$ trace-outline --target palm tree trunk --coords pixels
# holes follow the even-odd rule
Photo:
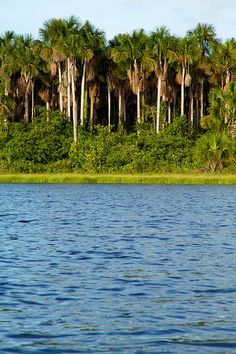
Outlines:
[[[35,109],[34,105],[35,105],[34,93],[34,89],[35,85],[34,84],[34,80],[32,80],[32,84],[31,99],[31,118],[33,119],[35,113]]]
[[[199,125],[199,101],[197,97],[196,99],[196,107],[195,122],[195,128],[198,129]]]
[[[9,95],[8,84],[6,79],[5,84],[4,90],[5,92],[5,96],[8,96]]]
[[[69,57],[67,60],[67,78],[68,82],[67,87],[67,114],[70,121],[71,113],[71,65]]]
[[[139,75],[139,70],[137,62],[137,59],[134,59],[134,77],[136,82],[137,80],[137,94],[136,92],[137,100],[137,123],[140,124],[141,122],[141,103],[140,92]],[[136,84],[135,85],[136,87]]]
[[[85,80],[84,96],[83,111],[83,117],[84,125],[88,117],[88,105],[89,107],[88,96],[89,96],[86,82]]]
[[[141,122],[141,116],[140,101],[140,88],[138,84],[137,93],[137,123],[140,124]]]
[[[204,114],[204,82],[202,78],[200,85],[200,119],[203,118]]]
[[[168,102],[168,124],[171,124],[171,103],[169,99]]]
[[[158,78],[157,93],[157,105],[156,122],[156,133],[159,133],[160,131],[160,112],[161,96],[161,77],[159,74]]]
[[[108,84],[108,122],[109,132],[111,132],[111,92]]]
[[[91,97],[90,102],[90,129],[93,130],[94,126],[94,97]]]
[[[229,69],[227,69],[226,78],[226,84],[227,86],[230,81],[230,73]],[[227,112],[224,118],[224,123],[227,125],[230,120],[228,118]],[[225,106],[226,108],[226,113],[227,111],[228,113],[229,108],[229,104],[226,102]]]
[[[145,97],[143,93],[141,96],[141,122],[143,123],[145,118],[144,115],[145,100]]]
[[[121,120],[120,118],[121,122],[120,123],[121,129],[123,132],[124,124],[125,120],[126,122],[126,104],[125,99],[124,88],[122,88],[121,91]]]
[[[191,127],[193,127],[194,119],[194,98],[192,93],[191,92],[190,99],[190,123]]]
[[[173,103],[173,117],[176,117],[176,94],[174,94]]]
[[[230,76],[230,71],[231,70],[227,69],[226,76],[226,85],[230,82],[231,76],[230,78],[231,74]]]
[[[183,65],[182,69],[182,73],[181,88],[181,116],[185,115],[184,114],[184,97],[185,91],[184,93],[185,89],[185,68]]]
[[[126,102],[124,90],[123,89],[122,96],[122,105],[123,119],[125,123],[127,118],[126,113]]]
[[[49,102],[46,102],[46,112],[47,122],[49,122],[49,116],[50,106]]]
[[[81,92],[80,109],[80,123],[83,127],[84,123],[84,102],[85,86],[85,82],[86,66],[86,60],[84,60],[83,67],[83,71],[81,85]]]
[[[73,66],[71,72],[71,77],[72,93],[72,97],[73,115],[73,130],[74,142],[77,143],[78,141],[78,122],[77,105],[76,100],[75,85],[74,68]],[[75,66],[75,63],[74,64]]]
[[[121,88],[119,88],[118,99],[118,125],[119,129],[121,127],[122,117],[122,94],[121,90],[122,92]]]
[[[59,83],[58,92],[59,90],[59,107],[61,112],[63,112],[63,104],[62,89],[62,77],[61,64],[59,61],[58,65],[58,69]]]
[[[29,97],[27,92],[27,88],[25,91],[25,107],[24,120],[25,124],[28,124],[29,122]]]

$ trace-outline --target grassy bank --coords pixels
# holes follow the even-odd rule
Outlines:
[[[174,173],[166,174],[90,174],[68,173],[48,174],[0,174],[0,183],[49,183],[53,184],[60,183],[83,184],[236,184],[236,175],[230,174],[172,174]]]

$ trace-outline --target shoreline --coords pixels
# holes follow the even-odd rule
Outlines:
[[[146,174],[148,173],[138,174],[110,174],[76,173],[31,173],[27,174],[13,173],[2,173],[0,176],[0,184],[4,183],[15,184],[27,184],[25,183],[34,184],[225,184],[236,185],[236,174],[231,174],[203,173],[195,174],[188,173],[184,174],[172,173],[154,173]]]

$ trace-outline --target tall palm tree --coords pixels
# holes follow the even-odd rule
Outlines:
[[[4,91],[6,96],[8,97],[11,78],[11,76],[14,72],[16,68],[15,67],[14,61],[15,57],[14,56],[15,34],[13,31],[6,31],[0,38],[0,77],[4,82],[5,87]]]
[[[126,65],[127,74],[130,82],[131,87],[137,98],[137,123],[140,124],[141,122],[141,93],[144,88],[144,83],[146,78],[148,74],[153,68],[153,60],[149,57],[148,44],[148,38],[143,29],[137,31],[133,31],[132,35],[124,34],[118,35],[117,38],[118,43],[117,46],[113,47],[111,51],[112,59],[117,63],[122,63]]]
[[[54,18],[49,20],[44,23],[44,27],[39,30],[40,35],[45,44],[47,49],[51,48],[51,54],[49,50],[49,62],[55,62],[58,67],[58,72],[59,84],[58,88],[59,94],[59,102],[60,110],[63,111],[63,85],[67,84],[66,85],[67,89],[67,114],[70,119],[71,113],[71,84],[72,86],[71,78],[71,74],[75,67],[71,63],[70,57],[72,52],[74,58],[75,47],[78,47],[78,40],[79,30],[82,24],[79,19],[74,16],[72,16],[67,19],[56,19]],[[63,81],[63,77],[67,79],[63,82]]]
[[[119,129],[123,130],[122,120],[126,121],[126,98],[125,96],[128,89],[127,67],[125,62],[121,61],[115,63],[112,59],[113,52],[113,48],[119,45],[119,35],[117,38],[116,36],[109,42],[109,46],[107,49],[107,55],[108,59],[107,68],[107,76],[108,98],[108,124],[110,128],[111,121],[111,104],[110,100],[112,90],[117,98],[118,96],[118,125]]]
[[[204,117],[204,83],[206,79],[206,69],[209,63],[209,59],[212,53],[214,45],[217,43],[216,32],[214,26],[208,24],[202,23],[204,24],[198,23],[196,27],[192,30],[188,31],[187,34],[188,38],[192,39],[192,40],[196,41],[198,48],[198,57],[195,63],[198,69],[198,74],[200,85],[200,118]]]
[[[77,60],[79,52],[80,44],[80,35],[79,31],[72,32],[68,34],[66,41],[60,44],[67,58],[67,108],[69,118],[70,116],[70,109],[71,105],[70,98],[72,93],[72,116],[74,136],[74,142],[78,142],[78,108],[76,96],[76,82],[78,77]]]
[[[35,78],[38,74],[38,69],[36,63],[36,57],[33,50],[35,42],[30,35],[23,36],[21,35],[17,35],[15,41],[16,58],[15,63],[20,73],[20,78],[18,81],[22,89],[24,96],[24,109],[25,107],[24,116],[24,121],[26,124],[29,123],[30,116],[29,113],[29,95],[32,94],[32,102],[34,95],[34,85],[33,83]]]
[[[58,69],[58,82],[59,104],[60,110],[63,111],[63,93],[62,70],[62,66],[66,59],[65,55],[62,49],[59,44],[59,40],[61,37],[65,39],[67,34],[65,20],[61,19],[52,18],[52,19],[45,21],[43,27],[39,29],[40,38],[42,39],[44,46],[41,54],[44,60],[45,60],[51,65],[56,64]]]
[[[160,111],[162,90],[161,89],[162,82],[166,79],[168,67],[168,61],[173,60],[176,56],[173,50],[173,43],[174,37],[170,35],[169,30],[165,26],[161,26],[163,27],[158,28],[153,32],[151,33],[150,40],[151,51],[155,62],[155,74],[158,80],[157,87],[157,101],[156,124],[156,132],[159,133],[160,129]]]
[[[74,139],[77,140],[77,124],[78,126],[77,119],[78,121],[77,114],[77,107],[75,95],[76,88],[75,86],[75,82],[77,78],[77,73],[76,60],[78,56],[80,48],[81,42],[80,30],[82,25],[79,19],[74,16],[72,16],[65,20],[64,21],[66,29],[66,37],[60,37],[58,43],[63,52],[66,56],[67,80],[67,113],[69,118],[71,115],[71,93],[72,95],[73,121],[74,125]]]
[[[58,71],[58,86],[57,90],[59,98],[59,100],[58,105],[61,112],[63,112],[63,91],[62,70],[62,65],[66,58],[64,54],[56,49],[51,47],[44,43],[41,43],[40,48],[40,56],[48,66],[48,71],[51,75],[51,79],[52,79],[56,76]],[[52,86],[52,81],[51,84]]]
[[[86,81],[93,81],[93,93],[98,89],[94,80],[96,74],[96,70],[100,54],[105,50],[105,36],[104,32],[99,30],[92,25],[88,20],[83,25],[81,29],[81,36],[80,51],[79,55],[83,66],[81,84],[80,114],[80,124],[84,126],[84,111],[85,91],[85,87]],[[90,110],[90,124],[92,129],[93,123],[93,107],[94,103],[93,99],[94,95],[90,95],[90,99],[92,97],[90,104],[92,106]]]
[[[74,16],[72,16],[67,19],[52,19],[44,23],[44,28],[40,30],[40,34],[45,43],[52,48],[52,60],[58,65],[59,85],[58,92],[59,90],[59,103],[61,111],[63,99],[62,95],[63,83],[63,76],[66,77],[67,95],[67,113],[69,120],[71,116],[71,93],[72,95],[73,128],[74,134],[74,141],[77,142],[78,138],[78,134],[77,130],[78,124],[76,94],[76,87],[77,71],[76,60],[79,54],[80,46],[81,42],[80,31],[82,24],[79,19]],[[64,71],[64,75],[62,74],[61,63],[63,63]]]
[[[180,114],[183,115],[185,114],[185,86],[187,79],[186,75],[188,75],[189,80],[190,78],[189,69],[189,65],[192,64],[193,60],[194,50],[194,45],[193,40],[187,37],[182,37],[184,38],[179,38],[177,46],[177,61],[180,65],[181,72],[178,72],[177,78],[180,78],[179,82],[177,82],[181,84],[181,105]]]

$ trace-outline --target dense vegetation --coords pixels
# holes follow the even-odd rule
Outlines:
[[[119,34],[107,43],[103,32],[95,28],[88,21],[84,23],[72,16],[68,19],[51,19],[39,30],[40,38],[36,40],[29,36],[16,35],[12,32],[6,32],[0,38],[0,170],[21,172],[66,171],[97,172],[126,172],[217,171],[223,168],[231,172],[235,172],[236,144],[235,134],[236,108],[236,40],[232,38],[224,43],[218,40],[213,25],[199,24],[182,38],[174,36],[163,26],[148,34],[143,30],[135,31],[131,34]]]

